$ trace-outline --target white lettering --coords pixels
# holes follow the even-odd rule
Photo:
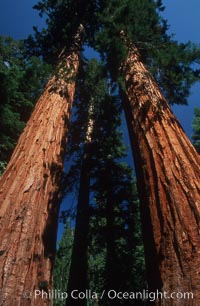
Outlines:
[[[73,290],[71,293],[71,297],[74,299],[78,299],[78,296],[74,295],[75,294],[79,291],[77,290]]]
[[[39,290],[35,290],[35,299],[39,296],[41,295],[41,291]]]
[[[115,299],[116,297],[116,291],[114,290],[110,290],[109,292],[108,290],[108,295],[109,299]]]

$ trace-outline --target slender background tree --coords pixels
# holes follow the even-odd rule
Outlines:
[[[66,290],[68,283],[69,275],[71,260],[72,250],[74,235],[74,229],[71,224],[71,220],[72,219],[68,218],[65,223],[65,225],[62,237],[59,243],[58,249],[56,253],[55,263],[55,267],[53,271],[53,286],[54,290],[56,290],[60,292],[66,292]],[[54,299],[54,305],[64,306],[66,302],[59,299],[58,300]]]
[[[83,291],[90,287],[95,292],[100,292],[104,289],[114,288],[118,290],[138,289],[145,286],[144,259],[139,212],[139,205],[131,168],[123,160],[126,155],[126,149],[122,142],[122,135],[120,129],[121,104],[117,94],[111,93],[116,89],[106,77],[104,66],[100,65],[96,60],[91,60],[87,66],[85,78],[77,88],[76,94],[80,94],[81,104],[77,96],[76,113],[79,115],[71,125],[71,149],[68,145],[68,151],[73,154],[78,152],[85,157],[87,153],[87,165],[84,158],[80,166],[79,157],[76,167],[80,167],[80,181],[78,194],[74,244],[72,256],[72,265],[70,270],[68,288],[69,293],[76,289]],[[89,118],[82,126],[83,110],[83,105],[87,105],[88,101],[92,108],[89,112]],[[77,300],[69,298],[66,302],[70,306],[91,303],[85,299]],[[83,163],[87,166],[87,174],[90,178],[90,189],[84,174]],[[117,302],[106,299],[99,302],[99,306]],[[69,171],[70,175],[66,177],[72,179],[71,172],[78,173],[73,163]],[[90,142],[86,141],[88,134],[88,123],[89,121]],[[116,270],[119,275],[116,279]],[[79,179],[79,174],[74,181]],[[66,186],[70,185],[67,180]],[[86,133],[84,138],[84,129]],[[83,138],[79,136],[81,133]],[[90,193],[88,197],[88,189]]]
[[[195,116],[194,117],[193,123],[192,127],[193,125],[194,134],[192,136],[193,141],[194,145],[197,150],[198,153],[200,153],[200,110],[199,108],[195,108],[194,113]]]

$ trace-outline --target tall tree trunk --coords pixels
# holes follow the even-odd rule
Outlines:
[[[88,279],[87,275],[88,271],[88,260],[87,253],[88,245],[89,223],[89,197],[90,177],[88,165],[88,158],[86,153],[84,157],[83,156],[81,171],[79,192],[77,210],[75,230],[74,239],[71,262],[69,277],[68,286],[68,290],[69,296],[66,302],[66,306],[72,306],[76,305],[81,306],[87,306],[87,299],[74,299],[71,295],[74,290],[78,290],[78,292],[85,292],[88,287]],[[77,293],[75,294],[77,297]]]
[[[75,78],[79,65],[79,52],[74,49],[70,51],[68,55],[64,54],[60,57],[57,74],[52,77],[47,84],[44,91],[36,105],[35,109],[22,134],[6,169],[0,180],[0,235],[1,239],[0,248],[0,304],[5,306],[24,305],[51,305],[52,301],[35,294],[35,290],[41,290],[48,291],[52,284],[52,266],[55,249],[57,226],[57,218],[61,196],[60,188],[63,169],[63,161],[67,132],[67,123],[69,119],[75,88]],[[80,41],[81,29],[74,38],[77,45]]]
[[[159,299],[154,305],[200,305],[200,238],[199,229],[200,197],[200,157],[190,142],[152,77],[140,60],[137,48],[133,44],[129,49],[128,55],[124,65],[124,69],[127,95],[124,104],[136,168],[138,186],[141,205],[144,239],[147,263],[149,286],[149,290],[161,289],[169,294],[173,292],[193,292],[195,299]]]
[[[68,290],[68,298],[66,301],[66,306],[87,306],[87,299],[77,299],[73,298],[72,293],[74,290],[78,290],[78,292],[85,292],[89,289],[88,284],[88,246],[89,224],[89,211],[90,189],[90,160],[89,153],[90,155],[91,136],[93,129],[94,121],[90,118],[94,110],[94,106],[91,99],[89,109],[89,117],[84,148],[84,152],[82,160],[81,168],[79,189],[76,219],[74,239],[69,277],[67,292]],[[74,296],[77,296],[77,291]]]
[[[121,279],[120,277],[116,277],[116,272],[118,275],[118,269],[120,269],[117,262],[116,245],[116,234],[115,229],[116,231],[115,220],[115,212],[114,210],[116,203],[114,196],[113,185],[113,181],[111,175],[111,167],[107,169],[106,170],[105,175],[105,179],[107,190],[106,189],[107,194],[106,205],[106,227],[105,231],[106,249],[106,253],[105,276],[105,288],[107,293],[110,289],[116,290],[116,292],[119,292],[120,288],[119,284],[121,284]],[[115,305],[116,305],[116,300],[114,299],[109,300],[105,297],[105,303],[107,302],[110,306]]]

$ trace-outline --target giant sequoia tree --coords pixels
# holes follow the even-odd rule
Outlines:
[[[165,23],[156,12],[156,4],[152,1],[131,1],[119,7],[116,6],[116,1],[110,1],[108,5],[102,1],[102,13],[101,18],[103,25],[97,36],[97,46],[106,60],[111,76],[116,79],[119,69],[124,70],[120,77],[125,78],[126,94],[124,101],[124,106],[126,114],[137,172],[137,180],[140,193],[144,237],[146,246],[146,252],[149,286],[153,291],[157,288],[168,291],[177,290],[190,291],[191,286],[198,301],[199,279],[197,269],[199,259],[198,255],[200,244],[198,232],[199,207],[198,206],[200,194],[199,189],[199,157],[171,111],[165,99],[142,62],[145,62],[153,73],[171,103],[185,103],[191,85],[199,76],[199,71],[191,68],[190,64],[199,59],[199,50],[190,44],[179,44],[171,39],[166,33],[167,27]],[[131,41],[136,44],[138,48],[130,44],[130,49],[127,55],[125,49],[119,47],[118,41],[120,30],[124,30],[128,35]],[[160,305],[167,305],[168,301],[164,300],[155,302]],[[174,299],[170,305],[177,305],[178,301]],[[179,301],[183,306],[184,302],[188,305],[188,301]],[[139,57],[137,49],[140,49],[141,57]],[[162,9],[160,0],[158,9]],[[119,66],[120,60],[125,65]],[[131,20],[135,21],[132,27]],[[123,19],[126,13],[125,22]],[[115,58],[111,54],[116,54]],[[123,93],[123,84],[121,88]]]
[[[43,299],[25,298],[23,292],[26,290],[33,294],[36,288],[46,289],[51,288],[52,261],[55,250],[56,233],[57,225],[57,217],[59,208],[61,183],[63,169],[64,147],[66,142],[67,130],[67,122],[69,118],[75,89],[75,78],[77,74],[79,65],[79,51],[81,38],[82,27],[80,27],[74,39],[74,43],[77,47],[63,53],[60,56],[57,71],[48,82],[20,138],[5,172],[1,177],[0,186],[1,212],[0,210],[1,226],[1,262],[0,266],[1,280],[1,302],[4,305],[43,305]]]
[[[149,281],[149,287],[154,291],[158,288],[170,292],[179,290],[187,292],[191,290],[194,294],[195,302],[199,301],[199,292],[200,280],[198,270],[200,259],[199,255],[200,249],[199,224],[200,182],[200,157],[190,142],[179,123],[173,114],[151,75],[142,63],[137,49],[133,44],[129,44],[129,51],[124,65],[124,69],[127,97],[124,103],[131,141],[137,172],[139,193],[142,205],[141,209],[142,213],[144,240],[146,248],[146,257]],[[170,305],[189,305],[187,300],[176,301]],[[156,305],[168,305],[166,300],[157,301]]]

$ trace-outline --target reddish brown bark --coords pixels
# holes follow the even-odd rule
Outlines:
[[[154,304],[159,305],[200,305],[200,236],[199,227],[200,205],[200,157],[188,139],[177,119],[176,119],[154,80],[140,60],[137,48],[132,45],[124,65],[127,94],[124,104],[135,162],[142,214],[145,249],[146,255],[149,286],[149,290],[161,289],[168,292],[193,292],[195,299],[160,299]]]
[[[5,306],[28,305],[51,305],[53,301],[46,299],[34,298],[34,290],[39,289],[50,290],[52,283],[52,264],[55,248],[57,225],[57,219],[60,199],[61,197],[60,188],[63,169],[63,161],[67,129],[67,122],[69,119],[75,88],[75,77],[77,73],[79,64],[79,53],[72,50],[68,56],[62,56],[56,75],[51,78],[47,84],[44,91],[36,105],[35,109],[22,134],[16,147],[9,163],[0,181],[0,235],[1,239],[0,246],[0,304]]]

